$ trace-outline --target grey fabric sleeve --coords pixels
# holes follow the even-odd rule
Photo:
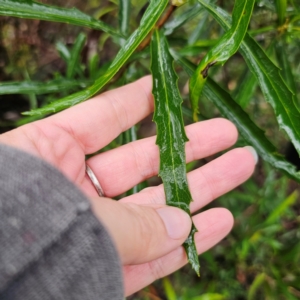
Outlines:
[[[4,145],[0,145],[0,300],[35,300],[62,299],[66,300],[123,299],[123,287],[120,264],[118,255],[108,234],[101,224],[92,213],[87,199],[74,185],[57,170],[45,162],[30,155]]]

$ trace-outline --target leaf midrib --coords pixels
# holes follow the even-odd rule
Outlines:
[[[229,41],[234,40],[235,33],[234,35],[234,33],[239,26],[241,22],[242,18],[243,20],[243,15],[241,14],[235,27],[232,26],[229,30],[230,31],[227,31],[231,33],[232,32],[230,39],[226,41],[228,42],[226,43],[227,45]],[[247,7],[248,0],[244,2],[243,10],[244,12],[246,5]],[[238,46],[237,50],[239,48]],[[239,0],[235,0],[237,1]]]
[[[159,49],[158,53],[160,68],[162,72],[163,86],[166,87],[166,81],[163,70],[164,70],[162,63],[161,46],[159,35],[158,31],[155,31],[156,36],[158,44],[158,49]],[[168,116],[168,124],[169,140],[171,140],[172,133],[171,132],[171,128],[170,124],[171,124],[170,118],[169,99],[168,94],[166,88],[164,88],[164,91],[166,99],[167,104]],[[174,170],[175,170],[175,165],[173,151],[173,147],[170,147],[171,152],[172,166],[172,173],[174,180],[174,182],[177,182]],[[176,197],[177,195],[176,199],[179,204],[179,198],[178,185],[176,184],[175,183]]]

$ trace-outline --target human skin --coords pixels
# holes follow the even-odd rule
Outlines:
[[[56,167],[86,194],[92,205],[94,214],[103,222],[113,239],[120,256],[123,268],[125,295],[129,295],[148,285],[155,280],[175,271],[187,263],[186,255],[181,245],[189,234],[191,223],[189,216],[178,208],[166,207],[163,186],[152,187],[145,189],[138,193],[124,198],[117,202],[109,198],[118,196],[144,180],[158,174],[159,164],[159,152],[155,142],[155,137],[146,138],[94,156],[86,162],[85,157],[103,148],[123,132],[150,114],[154,108],[151,77],[148,76],[126,86],[104,93],[89,100],[50,117],[25,125],[0,136],[1,142],[28,152],[45,160]],[[229,151],[202,167],[188,173],[188,180],[192,196],[191,211],[195,212],[215,199],[239,185],[249,178],[253,172],[256,161],[255,156],[246,148],[238,148]],[[189,139],[186,145],[186,158],[188,163],[212,155],[231,147],[236,142],[238,134],[234,125],[227,120],[219,118],[193,124],[185,128]],[[195,239],[199,254],[211,248],[226,236],[233,226],[233,215],[225,208],[213,208],[193,216],[193,221],[198,229]],[[100,182],[106,197],[100,198],[85,173],[85,163],[91,167]]]

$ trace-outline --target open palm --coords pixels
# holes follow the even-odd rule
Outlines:
[[[98,196],[85,172],[85,158],[87,154],[91,154],[106,146],[122,132],[128,129],[151,113],[153,109],[153,99],[151,93],[151,77],[146,77],[134,83],[105,93],[90,100],[48,118],[24,126],[2,135],[0,141],[31,153],[42,158],[58,168],[62,172],[90,198]],[[159,162],[158,148],[155,144],[155,136],[131,143],[109,151],[93,156],[87,162],[96,175],[107,197],[114,197],[121,194],[146,179],[158,174]],[[255,159],[248,150],[239,148],[230,151],[204,166],[188,174],[188,180],[194,201],[191,206],[192,213],[197,211],[217,197],[229,191],[244,181],[252,174],[255,163]],[[186,263],[186,257],[182,247],[175,249],[158,249],[151,262],[142,250],[121,258],[124,265],[124,273],[126,294],[131,294],[157,279],[175,271]],[[233,124],[223,119],[216,119],[189,125],[186,130],[189,141],[186,146],[187,161],[193,161],[219,152],[233,145],[237,138],[237,131]],[[201,213],[193,217],[194,222],[199,231],[195,237],[199,254],[206,251],[222,239],[230,230],[233,224],[232,215],[226,209],[216,208]],[[122,199],[120,203],[134,203],[140,205],[165,205],[164,191],[162,186],[146,188],[139,193]]]

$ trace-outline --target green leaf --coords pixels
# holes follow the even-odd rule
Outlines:
[[[98,69],[99,71],[99,66],[100,60],[99,56],[96,52],[95,54],[91,56],[88,62],[89,77],[95,79],[98,77],[97,75]]]
[[[47,114],[55,112],[60,111],[84,101],[88,99],[94,95],[106,85],[126,62],[138,46],[144,39],[149,33],[163,12],[169,1],[167,0],[152,0],[145,13],[142,19],[139,27],[128,39],[120,50],[110,66],[104,75],[97,79],[93,85],[86,89],[77,93],[68,96],[58,100],[42,108],[23,113],[25,115],[36,115]]]
[[[299,192],[296,190],[291,194],[282,202],[276,207],[274,209],[270,215],[269,215],[264,224],[269,224],[273,223],[280,217],[285,213],[288,208],[295,204],[298,199],[299,195]]]
[[[221,294],[213,293],[207,293],[203,294],[199,296],[194,297],[190,300],[223,300],[228,299],[227,297]]]
[[[83,72],[81,67],[79,63],[79,56],[83,46],[85,42],[85,38],[83,38],[82,33],[81,33],[76,40],[74,45],[73,45],[72,49],[69,50],[66,45],[59,41],[55,44],[56,49],[58,52],[61,58],[66,62],[67,66],[67,73],[70,72],[72,76],[67,78],[71,79],[76,74],[81,75],[82,78]],[[74,68],[74,70],[71,69]],[[86,87],[86,85],[83,86]]]
[[[116,10],[116,6],[114,5],[108,5],[103,7],[102,7],[98,10],[95,12],[94,16],[96,19],[100,19],[107,14],[111,12],[114,12]],[[111,0],[110,2],[112,2]],[[116,2],[115,4],[117,4]]]
[[[275,0],[276,5],[276,9],[279,21],[279,25],[283,25],[285,21],[286,16],[287,4],[287,0]]]
[[[128,0],[119,0],[119,24],[120,32],[125,36],[127,36],[129,32],[129,24],[130,14],[131,2]]]
[[[76,67],[78,67],[80,54],[83,48],[86,41],[86,35],[82,33],[80,33],[76,39],[71,52],[70,54],[70,58],[68,62],[67,73],[67,78],[73,78],[75,74]]]
[[[165,35],[169,35],[171,34],[187,22],[192,19],[200,13],[203,9],[199,4],[196,4],[189,9],[183,12],[178,13],[172,20],[167,22],[164,26],[164,31]],[[180,10],[181,8],[177,9]]]
[[[247,300],[257,299],[255,298],[258,297],[257,292],[257,291],[261,285],[262,285],[265,280],[266,282],[267,277],[265,273],[261,273],[257,275],[251,285],[248,291],[248,295]]]
[[[300,115],[298,110],[294,103],[296,103],[295,96],[291,90],[287,86],[281,75],[280,71],[268,57],[261,47],[247,34],[246,34],[239,50],[243,56],[249,68],[255,75],[257,79],[266,100],[270,103],[274,110],[278,122],[281,129],[283,129],[289,137],[294,145],[298,153],[300,154]],[[206,7],[209,11],[225,30],[230,29],[231,18],[224,10],[210,3],[206,0],[201,0],[202,5]]]
[[[56,49],[63,60],[68,64],[71,56],[71,54],[69,50],[66,46],[66,45],[59,41],[55,44]]]
[[[217,44],[211,49],[201,61],[197,69],[194,74],[190,80],[190,95],[194,121],[198,120],[197,113],[198,115],[198,103],[205,83],[208,75],[208,71],[210,67],[216,64],[224,64],[238,49],[247,31],[248,27],[251,17],[255,1],[256,0],[246,0],[242,1],[236,0],[233,11],[233,16],[231,29],[227,31]],[[202,4],[203,0],[197,0]]]
[[[233,96],[237,103],[239,103],[242,108],[243,108],[247,107],[257,88],[258,83],[255,75],[249,70],[247,70],[245,75],[242,76],[241,82],[238,83],[238,88],[234,91]],[[273,49],[273,44],[271,44],[268,48],[267,50],[267,54],[271,54],[271,53]]]
[[[28,95],[30,105],[30,109],[34,109],[37,108],[37,102],[36,93],[34,92],[30,93]],[[30,76],[26,68],[23,73],[24,73],[24,78],[25,76],[26,81],[31,81]]]
[[[286,161],[284,157],[278,153],[275,147],[266,137],[261,129],[250,119],[248,115],[231,97],[228,93],[215,83],[212,79],[208,78],[208,79],[203,91],[204,95],[214,103],[224,117],[225,117],[232,121],[237,127],[241,135],[248,144],[253,146],[261,157],[271,165],[284,173],[291,178],[300,183],[300,172],[296,172],[296,167],[290,163]],[[174,54],[173,55],[176,59],[184,68],[191,77],[197,67],[189,61]]]
[[[182,48],[179,52],[182,56],[194,56],[199,54],[199,52],[203,51],[203,49],[214,46],[215,45],[218,43],[218,40],[210,39],[208,40],[202,39],[198,41],[191,45],[188,45]]]
[[[188,45],[192,45],[199,41],[200,37],[202,37],[201,39],[205,38],[207,37],[207,33],[209,30],[210,25],[208,21],[208,17],[209,15],[206,9],[201,13],[201,18],[193,31],[188,38]]]
[[[160,166],[159,175],[162,179],[165,191],[167,205],[178,207],[190,214],[189,206],[192,199],[188,186],[186,174],[185,144],[188,140],[185,132],[181,107],[182,103],[182,99],[178,89],[177,82],[178,78],[173,68],[173,59],[169,52],[168,44],[164,36],[157,30],[155,30],[151,45],[151,56],[152,60],[151,69],[153,77],[153,93],[155,101],[155,110],[153,119],[157,127],[157,138],[156,143],[159,147],[160,153]],[[197,252],[194,241],[194,235],[197,230],[193,225],[189,236],[184,245],[189,261],[198,275],[200,266]]]
[[[61,7],[52,6],[33,1],[9,0],[0,0],[0,15],[17,17],[21,18],[36,19],[49,21],[66,23],[74,25],[83,26],[94,29],[101,30],[116,36],[121,36],[115,29],[101,21],[95,19],[88,15],[87,15],[75,8],[69,9]]]
[[[29,81],[15,82],[4,82],[0,83],[0,95],[9,94],[29,94],[33,93],[38,94],[45,94],[59,92],[69,90],[80,87],[82,88],[87,86],[87,83],[75,80],[69,80],[60,78],[46,82]]]
[[[296,85],[294,76],[292,72],[292,68],[289,62],[286,49],[287,49],[287,44],[283,41],[279,41],[276,43],[275,50],[276,56],[280,67],[282,71],[282,75],[287,85],[295,96],[294,99],[295,103],[294,101],[296,107],[299,107],[298,101],[296,95],[297,88]]]
[[[243,77],[242,75],[242,80],[238,85],[238,89],[234,92],[233,97],[239,104],[242,108],[248,107],[247,106],[251,100],[257,87],[257,80],[254,74],[249,71],[247,71],[247,72]]]
[[[163,285],[165,294],[166,294],[167,300],[177,300],[178,298],[174,289],[168,277],[164,277],[162,281],[163,281]]]

